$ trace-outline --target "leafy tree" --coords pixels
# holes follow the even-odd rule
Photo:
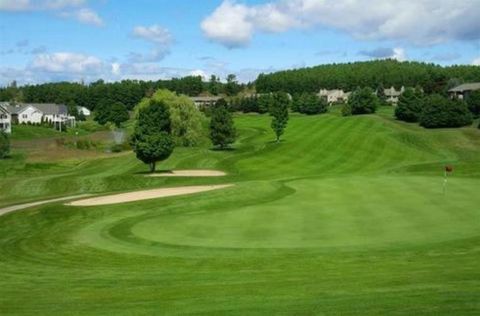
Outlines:
[[[211,75],[210,80],[208,84],[208,91],[213,95],[218,95],[220,91],[220,82],[218,78],[214,75]]]
[[[348,102],[348,106],[351,110],[351,115],[368,114],[375,113],[379,103],[378,98],[372,89],[368,87],[364,88],[357,88],[350,96]]]
[[[275,133],[277,143],[280,142],[280,138],[283,134],[288,122],[289,118],[289,114],[288,110],[290,106],[290,99],[287,93],[282,92],[278,92],[273,94],[272,103],[269,110],[272,117],[271,127]]]
[[[466,101],[468,105],[469,109],[475,117],[476,117],[480,116],[480,90],[476,90],[478,91],[473,91],[468,97]]]
[[[395,117],[399,120],[410,122],[418,122],[422,111],[423,103],[423,94],[421,90],[417,89],[407,88],[400,96],[397,106],[395,109]]]
[[[241,89],[241,88],[237,81],[236,75],[232,74],[229,74],[227,77],[227,83],[225,86],[225,93],[229,96],[233,96],[237,94]]]
[[[325,113],[328,109],[328,105],[327,101],[323,98],[319,98],[316,94],[310,93],[304,93],[295,96],[293,100],[292,108],[297,112],[309,115]]]
[[[115,124],[117,126],[115,127],[120,127],[121,124],[129,119],[129,115],[128,111],[126,107],[123,103],[117,102],[115,102],[112,106],[110,110],[109,117],[109,121]]]
[[[148,106],[150,101],[153,100],[164,103],[168,106],[170,114],[172,134],[174,138],[176,145],[181,146],[196,146],[206,138],[206,128],[204,128],[206,119],[202,112],[200,112],[191,99],[184,95],[178,95],[175,93],[164,89],[160,89],[155,92],[150,99],[145,99],[140,102],[135,109],[137,116],[139,110]]]
[[[150,172],[155,172],[157,162],[167,159],[173,151],[175,146],[173,138],[171,135],[171,127],[170,114],[167,105],[163,102],[159,102],[154,100],[150,100],[149,105],[140,109],[131,142],[137,157],[137,158],[150,166]]]
[[[451,100],[437,94],[426,97],[420,119],[420,125],[421,125],[427,128],[437,128],[460,127],[472,124],[473,118],[465,102],[457,100]]]
[[[68,114],[71,116],[75,117],[77,120],[79,116],[79,112],[77,106],[74,101],[69,101],[67,105]]]
[[[5,132],[1,131],[0,132],[0,159],[7,157],[10,151],[10,142],[9,137]]]
[[[257,99],[259,113],[265,113],[269,112],[269,110],[274,102],[273,95],[269,93],[267,94],[261,94]]]
[[[231,144],[235,142],[236,136],[236,131],[231,113],[228,109],[228,105],[224,99],[220,99],[212,108],[211,114],[210,129],[210,138],[214,146],[218,146],[220,149],[224,149]]]

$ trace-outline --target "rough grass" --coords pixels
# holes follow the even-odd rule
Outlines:
[[[0,315],[77,315],[227,314],[234,315],[383,315],[387,314],[466,315],[480,313],[479,231],[480,227],[480,131],[473,128],[432,131],[390,120],[391,110],[383,109],[381,115],[342,118],[336,114],[317,116],[292,116],[282,144],[274,144],[268,116],[243,115],[236,118],[240,138],[233,151],[221,152],[207,148],[179,149],[160,168],[199,169],[219,169],[229,173],[225,178],[152,178],[144,176],[145,168],[133,155],[52,163],[29,163],[24,156],[16,155],[9,161],[0,162],[0,206],[70,194],[116,192],[175,185],[236,183],[236,187],[194,195],[98,207],[80,208],[51,204],[0,217]],[[453,163],[455,170],[443,195],[443,165]]]

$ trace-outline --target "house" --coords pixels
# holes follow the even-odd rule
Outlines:
[[[396,90],[395,87],[392,86],[392,87],[388,89],[384,89],[384,93],[386,98],[386,102],[390,103],[390,104],[394,105],[398,104],[399,98],[401,94],[405,91],[405,88],[402,86],[400,90]]]
[[[49,104],[36,104],[18,104],[14,106],[9,106],[9,110],[12,116],[12,122],[18,124],[40,124],[43,122],[48,122],[57,125],[63,124],[73,127],[75,126],[75,117],[69,115],[67,107],[65,105]]]
[[[222,97],[214,96],[213,97],[209,96],[199,96],[197,97],[190,97],[190,99],[194,102],[197,107],[197,108],[201,108],[201,107],[214,105],[218,100],[222,99]]]
[[[476,82],[478,83],[469,83],[463,84],[452,89],[448,91],[451,98],[457,98],[461,100],[464,100],[468,98],[469,94],[473,92],[474,91],[480,90],[480,82]]]
[[[0,103],[0,131],[2,131],[9,134],[11,133],[11,115],[8,109],[8,104],[4,103]]]
[[[81,106],[77,106],[77,110],[79,114],[83,114],[86,118],[87,117],[91,115],[91,111],[85,107]]]
[[[339,89],[328,90],[326,89],[321,89],[319,93],[317,95],[318,97],[326,99],[329,104],[336,103],[340,103],[347,102],[349,97],[351,93],[349,92],[344,92],[343,90]]]

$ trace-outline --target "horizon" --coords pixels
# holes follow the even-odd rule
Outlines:
[[[346,63],[385,59],[431,63],[442,66],[463,65],[480,65],[480,0],[465,0],[460,8],[456,2],[445,0],[434,3],[424,0],[413,3],[406,1],[334,1],[313,1],[309,0],[279,1],[209,1],[192,4],[185,0],[172,2],[143,0],[139,1],[35,0],[0,0],[0,86],[5,86],[15,80],[19,85],[55,82],[92,82],[102,79],[108,83],[127,79],[151,81],[165,80],[192,75],[207,79],[212,74],[224,79],[230,73],[235,74],[241,83],[253,82],[260,73],[264,73],[336,63]],[[367,2],[371,10],[364,10]]]

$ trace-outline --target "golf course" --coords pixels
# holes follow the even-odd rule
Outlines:
[[[360,315],[478,315],[480,311],[480,132],[476,125],[452,129],[424,129],[418,125],[394,120],[392,107],[382,107],[376,114],[342,117],[338,108],[321,115],[292,114],[280,143],[276,142],[268,114],[236,114],[234,119],[238,137],[230,150],[215,150],[207,143],[191,148],[177,147],[169,159],[158,163],[156,176],[148,176],[148,169],[131,151],[114,154],[42,153],[28,146],[29,138],[14,140],[11,158],[0,161],[0,315]],[[8,207],[53,199],[63,199],[2,213]],[[165,188],[185,189],[178,194],[153,196]],[[39,134],[36,143],[55,139],[58,134]],[[444,172],[446,165],[454,167],[446,180]],[[143,193],[150,192],[144,199],[135,199]]]

